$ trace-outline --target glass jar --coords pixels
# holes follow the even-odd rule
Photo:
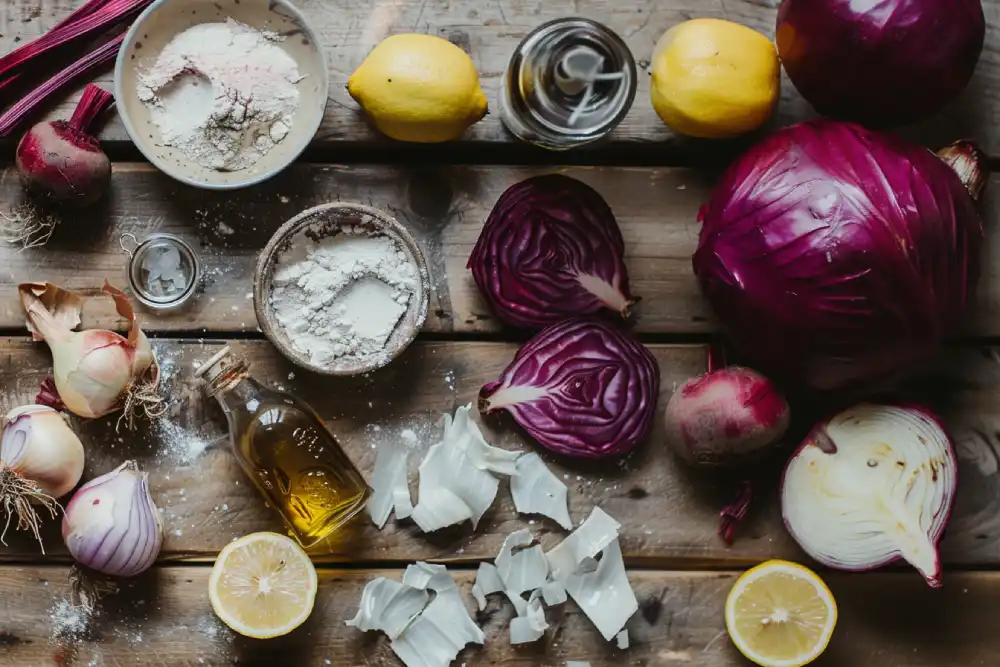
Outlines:
[[[631,107],[636,93],[637,77],[635,61],[624,41],[614,32],[598,22],[581,18],[562,18],[543,24],[530,33],[516,48],[510,59],[501,84],[498,114],[506,128],[519,139],[553,150],[566,150],[596,141],[608,135],[623,119]]]
[[[200,277],[200,263],[196,254],[189,244],[177,236],[166,233],[154,233],[140,243],[134,235],[127,233],[121,236],[120,245],[130,258],[127,267],[127,279],[132,292],[141,303],[153,309],[165,309],[176,308],[187,302],[195,293]]]

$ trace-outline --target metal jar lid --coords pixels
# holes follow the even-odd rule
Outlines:
[[[121,246],[129,256],[127,279],[132,292],[141,303],[151,308],[160,309],[175,308],[188,301],[195,292],[200,278],[200,264],[197,256],[189,244],[177,236],[166,233],[154,233],[140,243],[133,234],[122,234],[120,241]]]
[[[565,150],[593,142],[606,136],[623,120],[633,103],[637,86],[636,62],[626,44],[614,31],[595,21],[581,18],[564,18],[545,23],[534,30],[516,47],[509,61],[501,86],[499,105],[500,118],[509,131],[520,139],[554,150]]]

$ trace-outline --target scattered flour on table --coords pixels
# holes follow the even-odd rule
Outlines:
[[[293,347],[319,365],[327,365],[339,360],[372,361],[384,356],[387,343],[405,313],[420,283],[418,267],[394,240],[385,236],[372,236],[360,228],[345,227],[343,231],[315,242],[302,236],[295,239],[291,247],[278,257],[272,281],[273,288],[269,302],[279,326]]]
[[[159,128],[163,143],[179,150],[190,160],[205,168],[223,171],[238,171],[252,167],[288,135],[300,103],[300,94],[296,86],[303,78],[294,59],[276,43],[282,39],[274,32],[263,32],[229,18],[225,22],[195,25],[174,37],[138,78],[137,96],[150,110],[153,123]]]
[[[50,610],[50,618],[52,626],[51,637],[54,640],[64,639],[69,640],[77,640],[82,639],[88,630],[91,619],[92,613],[82,606],[74,604],[67,599],[58,600]]]
[[[195,462],[221,434],[212,435],[202,428],[190,425],[190,418],[184,416],[191,412],[186,399],[193,392],[185,391],[185,384],[194,382],[193,376],[188,369],[182,367],[181,361],[183,356],[182,347],[173,343],[156,341],[152,344],[154,353],[160,367],[160,385],[164,394],[168,398],[167,411],[152,422],[151,434],[156,438],[156,461],[162,464],[189,465]]]

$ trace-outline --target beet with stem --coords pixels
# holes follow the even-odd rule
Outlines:
[[[16,164],[22,184],[31,194],[60,203],[72,203],[85,206],[95,203],[104,195],[110,183],[111,164],[96,138],[89,133],[96,119],[113,103],[113,95],[92,84],[85,89],[82,98],[70,120],[38,123],[26,132],[17,147]]]

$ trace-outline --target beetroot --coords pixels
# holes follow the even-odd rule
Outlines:
[[[70,202],[83,206],[92,204],[101,198],[109,186],[111,175],[111,164],[98,142],[88,131],[94,122],[113,102],[112,94],[93,85],[88,85],[70,121],[41,122],[32,127],[22,138],[17,148],[16,163],[22,184],[32,194],[58,202]]]
[[[790,412],[788,403],[769,380],[753,370],[735,366],[709,372],[687,381],[672,396],[666,408],[666,433],[668,446],[682,459],[689,463],[707,466],[721,466],[737,464],[775,444],[784,434],[789,424]]]

